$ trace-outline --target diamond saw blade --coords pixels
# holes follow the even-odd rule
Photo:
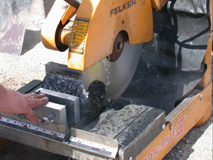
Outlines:
[[[85,89],[86,90],[89,88],[90,84],[96,80],[103,82],[105,84],[106,90],[105,105],[109,104],[113,101],[117,99],[118,99],[128,86],[134,74],[138,64],[141,53],[141,50],[142,44],[138,44],[130,45],[128,41],[125,41],[124,44],[123,50],[120,56],[116,61],[112,62],[105,58],[83,72],[82,73],[82,77]]]

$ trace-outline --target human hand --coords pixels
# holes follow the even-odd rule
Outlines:
[[[43,94],[37,94],[33,93],[29,94],[22,94],[12,90],[6,89],[5,90],[3,95],[1,91],[0,94],[0,110],[3,112],[10,114],[25,114],[28,119],[33,123],[35,124],[40,122],[36,117],[33,111],[32,112],[32,108],[37,107],[44,105],[48,102],[48,98]]]

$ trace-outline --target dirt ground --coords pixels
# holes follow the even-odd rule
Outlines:
[[[45,21],[45,18],[53,2],[52,0],[35,0],[32,7],[28,22],[26,26],[26,31],[22,54],[21,56],[14,56],[4,53],[0,53],[0,84],[8,88],[16,90],[29,82],[34,79],[42,80],[45,75],[45,64],[51,61],[60,63],[65,64],[67,63],[67,52],[59,52],[46,49],[41,42],[40,36],[40,32],[42,25]],[[209,121],[204,125],[194,128],[178,143],[164,159],[167,160],[194,160],[199,159],[212,160],[213,153],[212,146],[212,123],[213,117],[211,117]],[[55,160],[64,160],[69,158],[57,155],[37,149],[17,143],[11,143],[8,147],[0,151],[0,160],[44,160],[48,159]]]

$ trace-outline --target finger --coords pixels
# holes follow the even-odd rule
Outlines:
[[[33,93],[29,94],[30,96],[36,99],[39,99],[45,97],[45,94],[40,94]]]
[[[25,112],[26,117],[34,124],[40,123],[40,122],[39,118],[38,120],[34,113],[30,108],[26,114]]]
[[[28,100],[28,104],[30,108],[32,108],[42,106],[46,104],[47,104],[48,100],[48,98],[46,97],[44,97],[40,99],[36,99],[32,98],[26,100]]]

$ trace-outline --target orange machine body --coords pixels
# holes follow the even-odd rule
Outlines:
[[[171,112],[166,116],[166,121],[167,123],[164,130],[137,156],[135,160],[156,160],[163,159],[166,155],[192,128],[204,124],[208,121],[211,116],[212,108],[212,104],[211,102],[212,96],[211,67],[211,60],[212,40],[213,34],[211,34],[209,40],[208,46],[205,57],[203,63],[207,64],[208,68],[201,82],[198,87],[203,90],[191,99],[186,99],[183,105],[179,105]]]
[[[212,55],[211,55],[213,47],[213,32],[211,32],[209,38],[208,45],[204,58],[202,63],[207,65],[207,69],[200,83],[197,87],[203,91],[197,94],[194,98],[188,100],[188,102],[183,105],[180,105],[167,115],[166,118],[167,125],[166,125],[164,130],[141,152],[135,160],[156,160],[163,159],[166,155],[193,127],[199,126],[205,124],[209,119],[212,115],[212,86],[211,73]],[[211,0],[210,5],[210,17],[212,23],[213,21],[213,3]],[[211,31],[213,30],[213,24],[211,24]]]
[[[135,44],[150,41],[153,37],[153,27],[152,4],[151,0],[119,0],[115,1],[103,0],[83,0],[76,12],[74,7],[70,6],[66,9],[62,8],[64,1],[60,0],[55,2],[46,20],[46,22],[42,30],[42,43],[48,48],[64,51],[68,45],[69,46],[68,67],[72,69],[84,71],[85,70],[101,60],[112,53],[114,41],[119,32],[126,32],[130,44]],[[68,28],[64,27],[70,22],[70,19],[74,19],[73,26]]]
[[[72,30],[71,36],[71,40],[69,46],[69,52],[68,67],[74,69],[83,71],[112,53],[114,41],[119,32],[124,31],[127,33],[130,44],[134,44],[139,43],[146,42],[151,40],[153,36],[153,28],[152,11],[151,2],[146,0],[119,0],[115,1],[103,0],[92,0],[94,1],[83,0],[77,12],[75,21]]]

